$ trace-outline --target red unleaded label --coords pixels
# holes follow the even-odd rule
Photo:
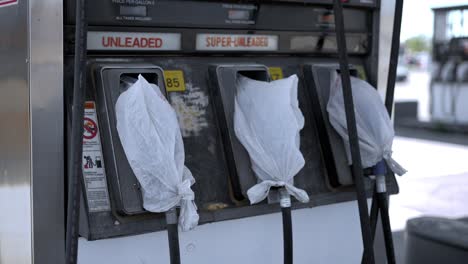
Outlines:
[[[206,51],[212,50],[213,51],[241,51],[245,50],[260,51],[274,51],[278,49],[278,36],[274,35],[251,35],[215,34],[198,34],[196,41],[196,49]]]
[[[0,0],[0,8],[4,7],[18,4],[18,0]]]
[[[123,32],[89,32],[87,45],[89,50],[181,50],[181,35],[178,33],[145,33]]]

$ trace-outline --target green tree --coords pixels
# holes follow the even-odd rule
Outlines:
[[[408,51],[413,52],[429,51],[430,49],[430,39],[422,35],[419,36],[417,36],[407,39],[405,42],[405,46]]]

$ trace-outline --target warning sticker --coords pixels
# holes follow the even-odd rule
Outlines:
[[[4,7],[18,4],[18,0],[0,0],[0,8]]]
[[[85,105],[84,127],[83,142],[83,173],[86,190],[86,194],[89,211],[93,212],[110,211],[110,206],[104,162],[102,157],[102,150],[98,127],[98,123],[95,105],[94,101],[87,101]]]
[[[97,133],[97,124],[91,119],[87,117],[84,117],[84,133],[83,137],[86,139],[92,139],[96,137]]]

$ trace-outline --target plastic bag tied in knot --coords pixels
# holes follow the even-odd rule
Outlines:
[[[176,113],[156,85],[148,83],[140,74],[137,81],[118,97],[116,107],[117,131],[128,161],[134,173],[140,184],[143,198],[143,207],[149,212],[166,212],[175,206],[180,206],[179,226],[185,231],[194,228],[198,223],[199,218],[194,200],[195,196],[191,188],[195,181],[189,169],[184,165],[185,157],[184,148]]]
[[[249,154],[253,170],[260,182],[249,189],[247,193],[249,199],[252,204],[258,203],[267,197],[271,187],[285,187],[289,194],[293,196],[298,200],[305,203],[309,201],[309,195],[303,190],[293,186],[293,177],[303,168],[305,162],[299,148],[300,142],[300,131],[304,125],[304,118],[299,108],[297,97],[298,76],[294,75],[288,78],[271,82],[262,82],[239,76],[237,83],[237,92],[235,100],[234,127],[236,136]]]
[[[375,166],[380,160],[384,159],[389,168],[395,173],[400,176],[408,172],[392,158],[392,146],[395,133],[391,120],[377,90],[368,83],[355,77],[351,77],[351,82],[357,130],[359,138],[359,144],[361,156],[361,160],[363,168],[369,168]],[[333,71],[331,78],[330,97],[327,106],[327,111],[329,115],[329,119],[336,132],[342,137],[347,154],[349,164],[352,164],[345,109],[344,104],[343,90],[340,75]]]

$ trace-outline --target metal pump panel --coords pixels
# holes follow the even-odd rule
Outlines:
[[[120,94],[127,90],[129,86],[122,83],[125,77],[130,77],[136,79],[140,74],[151,83],[157,84],[163,94],[166,94],[164,83],[164,78],[163,71],[160,67],[152,65],[122,64],[111,64],[99,65],[93,66],[96,83],[98,112],[101,128],[103,147],[103,152],[108,176],[108,181],[112,190],[112,198],[115,204],[115,209],[120,213],[129,215],[141,213],[145,212],[142,206],[142,198],[139,184],[128,162],[118,136],[116,126],[115,105]]]
[[[335,64],[309,64],[304,66],[304,76],[308,89],[313,108],[315,120],[318,130],[322,152],[327,170],[328,180],[332,188],[336,188],[353,184],[353,181],[342,139],[330,124],[327,111],[327,105],[330,95],[331,81],[332,73],[339,70],[339,65]],[[351,67],[351,75],[357,76],[357,71]]]
[[[240,65],[227,65],[211,66],[209,70],[212,79],[214,103],[216,107],[216,111],[220,126],[220,131],[222,135],[226,158],[228,159],[230,179],[234,198],[239,201],[246,199],[248,189],[258,182],[251,167],[249,155],[237,138],[234,131],[234,99],[236,95],[236,82],[239,74],[260,81],[266,81],[270,80],[267,66],[261,65]]]

